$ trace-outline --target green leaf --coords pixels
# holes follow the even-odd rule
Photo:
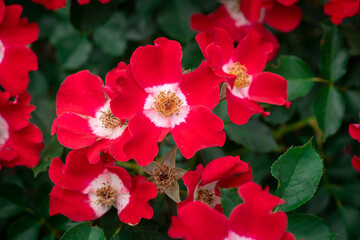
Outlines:
[[[88,4],[80,5],[77,0],[71,0],[70,18],[71,22],[75,28],[81,31],[87,32],[93,30],[107,21],[117,7],[117,1],[111,1],[107,4],[103,4],[98,1],[92,1]]]
[[[89,222],[83,222],[72,227],[64,233],[64,235],[59,239],[62,240],[80,240],[78,239],[85,240],[105,240],[104,232],[98,227],[97,226],[93,227],[91,226]]]
[[[360,94],[358,91],[354,90],[347,90],[344,94],[345,101],[348,109],[353,119],[358,119],[360,110]]]
[[[238,193],[237,188],[232,188],[228,189],[220,189],[221,193],[221,205],[223,208],[223,213],[228,217],[234,208],[238,205],[243,202]]]
[[[125,34],[126,39],[134,41],[142,41],[147,38],[148,38],[153,35],[156,29],[156,26],[154,22],[151,18],[146,18],[136,15],[132,15],[128,21],[127,26],[127,28]]]
[[[125,37],[124,38],[126,23],[126,18],[124,14],[117,12],[103,25],[99,27],[95,30],[93,35],[94,41],[104,53],[114,57],[121,56],[123,55],[126,49],[127,43]]]
[[[55,136],[52,136],[51,139],[46,145],[41,155],[40,161],[38,165],[32,168],[35,177],[42,172],[46,172],[49,167],[53,158],[56,157],[61,157],[62,154],[64,150],[64,148],[58,141]]]
[[[15,184],[7,183],[1,183],[0,186],[0,218],[9,218],[14,216],[20,213],[25,210],[26,198],[27,200],[25,193],[22,188]]]
[[[272,65],[268,70],[272,72],[280,75],[284,77],[288,82],[288,100],[293,100],[300,97],[307,95],[314,85],[314,81],[315,77],[309,65],[301,59],[295,56],[284,55],[279,58],[278,65]]]
[[[39,221],[31,216],[24,215],[12,222],[9,226],[7,233],[9,237],[10,240],[25,240],[23,239],[30,240],[36,240],[40,232],[41,224]]]
[[[71,25],[67,23],[63,23],[57,25],[52,36],[51,35],[50,41],[56,48],[57,55],[62,65],[66,69],[74,69],[79,67],[85,63],[89,57],[92,49],[92,45],[87,38],[86,35],[80,33],[73,29]]]
[[[315,216],[302,214],[298,214],[296,215],[292,215],[288,217],[288,227],[287,231],[288,231],[295,235],[296,239],[309,240],[329,240],[334,239],[334,235],[329,228],[323,221],[322,219]]]
[[[49,203],[50,199],[49,194],[51,191],[53,187],[53,184],[48,181],[44,181],[39,184],[36,185],[36,188],[34,194],[35,209],[39,216],[46,218],[50,217],[49,216]]]
[[[321,48],[322,53],[319,67],[321,73],[323,77],[330,81],[335,82],[339,80],[346,72],[347,65],[350,55],[347,48],[346,44],[344,40],[340,34],[337,26],[333,26],[329,28],[326,26],[325,32],[323,36]]]
[[[323,161],[313,148],[310,141],[303,146],[297,147],[292,147],[275,161],[271,168],[271,173],[278,181],[278,188],[275,194],[287,202],[279,207],[279,209],[287,212],[295,209],[311,199],[314,194],[315,193],[321,177],[323,169]]]
[[[360,26],[358,25],[343,25],[341,29],[341,32],[346,39],[347,42],[350,47],[350,51],[349,49],[350,54],[358,56],[360,55]]]
[[[324,139],[336,133],[340,127],[344,117],[345,111],[345,103],[343,98],[340,92],[334,87],[330,86],[331,87],[324,87],[319,90],[315,99],[313,106],[313,112],[318,120],[319,128],[323,131],[324,135]]]
[[[195,34],[190,28],[190,18],[193,13],[197,11],[196,7],[194,5],[193,1],[189,0],[169,0],[164,6],[161,10],[157,16],[157,22],[160,28],[167,34],[173,38],[185,42],[191,40]]]
[[[278,146],[274,138],[270,129],[263,123],[255,119],[251,119],[247,124],[243,125],[238,125],[231,123],[225,125],[225,131],[231,140],[239,144],[246,146],[246,147],[263,153],[271,151],[277,148]]]

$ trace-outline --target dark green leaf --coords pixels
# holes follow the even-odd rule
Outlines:
[[[223,208],[223,213],[228,217],[234,208],[238,205],[243,202],[238,193],[237,188],[232,188],[228,189],[220,189],[221,193],[221,205]]]
[[[80,240],[78,239],[85,240],[105,240],[104,232],[98,227],[97,226],[93,227],[91,226],[89,222],[83,222],[72,227],[67,231],[64,234],[60,239],[61,240]]]
[[[296,215],[292,215],[288,217],[288,227],[287,231],[288,231],[295,235],[296,239],[309,240],[329,240],[334,239],[334,235],[329,228],[323,221],[322,219],[311,215],[300,214]]]
[[[345,104],[342,96],[338,90],[334,87],[330,86],[331,87],[324,87],[319,90],[316,97],[313,107],[313,111],[317,119],[320,128],[324,134],[324,139],[336,133],[341,125],[344,117],[345,111]]]
[[[184,42],[189,41],[195,34],[190,28],[190,19],[191,15],[197,10],[192,0],[170,0],[166,3],[157,16],[157,22],[160,28],[171,37]]]
[[[166,0],[136,0],[136,10],[141,16],[145,16],[147,17],[151,15],[151,14],[165,3],[166,3]]]
[[[41,226],[41,224],[38,220],[33,217],[25,215],[20,218],[17,219],[10,224],[7,233],[8,235],[10,240],[25,240],[23,239],[30,240],[36,240],[39,234]]]
[[[49,193],[50,193],[53,186],[53,184],[48,181],[44,181],[39,184],[37,184],[34,194],[35,209],[39,216],[46,218],[49,217],[49,200],[50,202]]]
[[[230,139],[237,143],[259,152],[268,152],[273,150],[278,147],[275,141],[271,131],[265,124],[255,119],[251,119],[247,124],[243,125],[238,125],[231,123],[225,125],[225,130],[228,135]]]
[[[25,192],[17,185],[9,183],[4,183],[0,184],[0,218],[9,218],[14,216],[25,210],[26,198]]]
[[[133,15],[128,21],[127,28],[125,35],[126,39],[134,41],[142,41],[147,38],[154,34],[156,27],[154,23],[151,19],[141,17],[137,15]]]
[[[121,13],[117,12],[103,25],[97,28],[94,32],[93,36],[95,42],[103,52],[111,56],[115,57],[123,55],[126,49],[127,44],[124,36],[126,24],[126,17]]]
[[[272,165],[271,172],[274,177],[278,180],[278,188],[275,194],[287,202],[279,207],[279,209],[287,212],[295,209],[311,199],[314,194],[315,193],[321,177],[323,169],[323,164],[322,160],[318,154],[313,148],[310,141],[303,146],[297,147],[292,147],[285,153]]]
[[[71,25],[66,23],[61,24],[57,25],[52,36],[51,36],[50,40],[53,45],[55,45],[57,51],[57,55],[62,65],[66,69],[74,69],[79,67],[86,62],[90,54],[92,49],[92,45],[84,34],[82,34],[73,29]]]
[[[357,26],[351,25],[344,25],[343,27],[342,25],[341,31],[344,35],[348,44],[350,47],[350,54],[358,56],[360,55],[360,28],[358,24]]]
[[[351,115],[354,119],[358,119],[360,110],[360,92],[358,91],[353,90],[349,90],[344,93],[345,100],[347,107],[348,110],[350,111]]]
[[[339,80],[346,72],[347,65],[350,55],[344,40],[340,34],[337,26],[333,26],[330,28],[326,28],[323,36],[321,49],[322,51],[321,59],[319,67],[321,72],[322,76],[328,80],[335,82]]]
[[[314,85],[314,81],[315,77],[310,67],[304,61],[297,57],[293,56],[284,55],[279,58],[278,66],[271,66],[268,70],[272,72],[280,75],[284,77],[288,82],[288,100],[293,100],[299,97],[303,97],[303,96],[307,95]]]
[[[117,1],[111,1],[107,4],[103,4],[98,1],[92,1],[88,4],[80,5],[77,0],[72,0],[71,3],[70,17],[71,21],[75,28],[81,31],[90,31],[101,25],[106,22],[115,10],[117,6]]]

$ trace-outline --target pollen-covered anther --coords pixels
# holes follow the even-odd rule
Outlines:
[[[116,200],[118,194],[116,190],[110,185],[106,185],[102,187],[97,189],[96,191],[97,201],[96,199],[96,204],[100,205],[103,207],[111,206]]]
[[[172,91],[161,91],[157,96],[155,99],[157,101],[155,101],[153,109],[154,109],[161,115],[165,117],[170,117],[174,115],[179,115],[181,105],[183,104],[181,100],[176,94],[171,92]]]
[[[205,203],[211,207],[214,207],[215,199],[215,193],[209,190],[205,189],[201,189],[198,191],[197,200],[202,202]]]
[[[154,183],[158,190],[161,194],[165,193],[166,190],[170,190],[173,185],[173,183],[177,181],[180,177],[180,173],[173,168],[172,168],[162,163],[160,163],[160,165],[150,173],[152,176],[148,179],[149,181]]]
[[[102,114],[100,118],[100,120],[102,123],[104,128],[108,128],[109,129],[117,127],[121,125],[121,120],[114,115],[111,111],[111,109],[108,109],[106,112],[104,111],[101,112]]]
[[[242,65],[238,62],[236,62],[230,67],[228,72],[229,74],[236,75],[236,79],[235,80],[234,85],[239,88],[243,88],[249,86],[250,84],[250,75],[246,72],[248,72],[247,68],[243,65]]]

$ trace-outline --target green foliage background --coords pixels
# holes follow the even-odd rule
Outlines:
[[[324,1],[299,1],[303,14],[303,20],[295,31],[287,33],[273,31],[280,41],[280,51],[276,59],[267,65],[267,70],[284,76],[289,81],[289,98],[292,102],[291,108],[263,105],[272,114],[268,117],[254,116],[246,125],[238,126],[230,122],[226,113],[226,102],[221,102],[213,111],[224,120],[227,139],[223,148],[215,147],[199,151],[193,159],[186,160],[178,153],[176,166],[190,170],[200,163],[205,165],[216,158],[228,155],[239,155],[242,160],[250,163],[253,169],[254,181],[264,186],[269,186],[271,192],[290,202],[278,209],[286,211],[289,217],[289,230],[299,239],[325,239],[360,240],[360,175],[351,167],[350,160],[354,154],[360,155],[360,144],[349,136],[348,129],[349,124],[359,122],[360,102],[360,16],[347,19],[339,26],[334,26],[323,12]],[[10,169],[2,169],[0,173],[0,239],[39,239],[44,240],[65,239],[166,239],[171,215],[176,215],[176,204],[163,194],[151,201],[154,211],[154,219],[144,220],[134,228],[120,222],[114,209],[101,218],[91,223],[76,224],[63,216],[48,216],[49,194],[53,185],[47,176],[47,169],[53,157],[65,158],[69,151],[58,143],[55,136],[50,136],[51,125],[56,116],[55,112],[56,94],[62,81],[70,74],[86,69],[104,78],[107,72],[116,66],[120,60],[128,63],[132,53],[137,47],[153,43],[154,39],[162,36],[179,41],[183,48],[183,68],[194,69],[199,65],[203,57],[194,39],[195,33],[189,27],[190,15],[195,12],[212,13],[219,4],[214,0],[112,0],[110,4],[104,5],[92,0],[90,5],[79,6],[75,0],[68,1],[66,8],[56,11],[49,11],[27,0],[7,0],[6,5],[17,3],[24,7],[23,15],[40,26],[39,40],[31,45],[39,60],[39,71],[31,72],[29,90],[36,109],[32,115],[32,121],[42,130],[46,147],[41,154],[40,164],[31,170],[21,167]],[[227,216],[241,200],[234,189],[222,190],[224,211]],[[143,170],[133,162],[120,163],[131,175],[144,174]],[[168,152],[175,144],[169,135],[160,146],[159,158]],[[299,194],[293,202],[287,196],[288,191],[294,191]],[[185,186],[181,183],[182,200],[187,192]],[[309,179],[309,185],[295,184]],[[293,148],[286,152],[290,146],[306,146]]]

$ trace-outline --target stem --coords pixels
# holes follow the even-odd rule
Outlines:
[[[306,118],[302,119],[299,121],[291,124],[285,125],[278,129],[274,131],[274,135],[275,139],[279,139],[280,138],[284,135],[290,132],[292,132],[300,129],[306,126],[310,125],[310,122],[315,120],[316,121],[314,116],[313,116]]]
[[[119,227],[118,227],[114,233],[111,238],[112,239],[121,231],[123,224],[123,223],[122,221]]]

